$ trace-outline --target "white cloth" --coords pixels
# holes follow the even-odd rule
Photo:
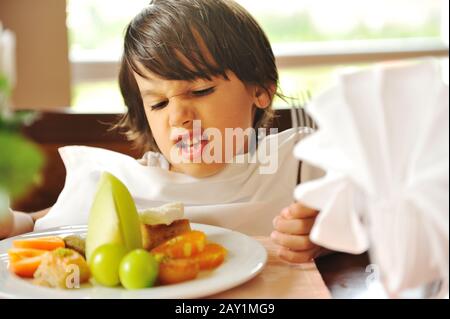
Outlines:
[[[440,279],[448,290],[449,270],[449,108],[448,87],[442,81],[438,61],[427,60],[421,63],[394,65],[382,65],[355,73],[343,74],[337,84],[316,98],[307,110],[319,124],[319,131],[300,142],[295,149],[296,156],[325,170],[327,174],[321,179],[298,186],[295,193],[297,199],[321,211],[311,232],[311,238],[315,243],[332,249],[353,253],[360,253],[369,249],[372,261],[380,271],[380,276],[388,291],[395,295],[407,289],[423,286]]]
[[[128,156],[103,149],[81,146],[60,147],[59,151],[64,162],[67,174],[64,188],[55,204],[44,218],[38,220],[35,226],[35,230],[65,225],[86,224],[99,178],[103,171],[108,171],[117,177],[127,186],[135,201],[138,211],[172,202],[182,202],[185,206],[185,215],[193,222],[215,225],[228,228],[251,235],[269,235],[272,230],[272,219],[286,206],[293,202],[293,193],[296,183],[298,162],[293,155],[294,132],[292,129],[278,134],[269,135],[260,140],[257,152],[253,152],[250,160],[246,154],[238,155],[233,163],[228,164],[224,170],[214,176],[200,179],[167,170],[169,166],[164,156],[157,153],[148,153],[139,161]],[[254,160],[260,158],[259,153],[270,149],[272,144],[277,157],[277,171],[273,174],[261,174],[261,168],[266,164]],[[242,164],[236,163],[238,158],[246,162]],[[276,155],[272,152],[265,154]]]

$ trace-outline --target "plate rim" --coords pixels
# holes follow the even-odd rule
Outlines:
[[[190,293],[183,293],[180,296],[175,294],[171,297],[164,296],[160,297],[150,296],[145,294],[145,289],[132,291],[135,292],[144,292],[135,297],[137,299],[147,299],[151,298],[158,299],[184,299],[205,298],[228,290],[239,286],[251,280],[261,273],[267,264],[268,258],[268,252],[262,244],[252,237],[237,231],[218,226],[191,222],[191,228],[195,230],[197,228],[205,228],[209,231],[215,230],[226,233],[228,235],[236,236],[245,238],[247,242],[249,242],[258,247],[262,253],[261,261],[255,262],[250,274],[242,276],[237,280],[226,281],[218,288],[211,285],[197,289],[192,289]],[[16,239],[25,237],[44,236],[50,232],[65,232],[69,233],[87,231],[87,225],[69,225],[65,226],[60,226],[27,233],[5,239],[0,241],[0,257],[7,255],[2,247],[5,242],[11,242]],[[11,299],[27,299],[31,298],[36,299],[53,299],[56,297],[46,296],[41,297],[23,296],[17,293],[10,293],[0,286],[0,298]],[[105,297],[99,297],[98,299],[114,299],[127,298],[117,294],[113,294],[117,296]],[[37,289],[48,290],[54,292],[57,290],[53,288],[34,286]],[[89,296],[85,297],[77,296],[67,298],[78,299],[82,298],[97,299],[97,298]],[[123,288],[118,291],[127,292],[131,292]],[[117,288],[100,287],[103,289],[119,289]],[[193,284],[193,281],[179,284]],[[9,276],[13,276],[7,269]],[[61,290],[66,294],[68,290]],[[171,286],[176,288],[178,284]],[[0,260],[0,263],[4,261]],[[64,297],[59,298],[64,299]]]

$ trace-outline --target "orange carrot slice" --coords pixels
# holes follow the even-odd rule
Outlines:
[[[42,259],[42,255],[23,259],[10,263],[10,270],[20,277],[32,278],[35,272],[41,263]]]
[[[59,237],[53,236],[51,237],[44,237],[28,239],[22,239],[14,240],[13,243],[13,247],[18,248],[25,248],[38,249],[50,251],[59,248],[64,248],[65,246],[63,239]]]
[[[33,257],[40,256],[47,252],[46,250],[37,249],[25,248],[12,248],[8,250],[9,260],[12,263],[28,258]]]
[[[157,247],[150,251],[155,254],[162,254],[169,257],[174,258],[188,258],[196,255],[203,251],[206,243],[206,236],[203,232],[197,231],[191,231],[175,237],[169,240]]]
[[[218,244],[212,243],[208,243],[203,251],[196,256],[198,262],[201,270],[210,270],[220,266],[223,262],[227,253],[225,248]]]
[[[175,259],[167,258],[162,260],[159,266],[158,281],[159,283],[164,285],[169,284],[173,284],[191,280],[196,278],[199,272],[199,265],[197,261],[193,258],[187,259]]]

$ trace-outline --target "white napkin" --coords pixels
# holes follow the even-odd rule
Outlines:
[[[327,175],[319,180],[299,185],[295,192],[296,199],[321,211],[310,236],[314,242],[331,249],[353,253],[361,253],[369,248],[372,261],[379,269],[382,281],[389,292],[393,294],[437,280],[442,280],[448,290],[449,262],[449,110],[448,87],[443,84],[438,62],[434,60],[425,60],[420,63],[384,64],[366,70],[340,75],[337,84],[316,98],[308,107],[308,111],[317,122],[320,128],[317,132],[301,141],[295,148],[295,156],[327,171]]]
[[[98,148],[79,146],[64,147],[59,150],[65,165],[67,173],[65,185],[56,203],[45,217],[37,221],[35,230],[66,225],[86,224],[99,178],[103,171],[108,171],[121,180],[129,189],[139,211],[173,202],[180,202],[184,204],[185,214],[192,222],[215,225],[228,228],[251,235],[261,235],[268,236],[273,229],[272,220],[285,207],[293,202],[293,194],[296,183],[298,160],[291,154],[295,141],[294,130],[288,130],[281,133],[267,136],[259,142],[258,152],[252,153],[250,159],[247,154],[238,155],[221,173],[207,178],[198,179],[185,175],[169,171],[166,159],[161,154],[148,153],[139,161],[126,155]],[[273,165],[274,170],[273,174],[262,174],[264,170]],[[265,162],[264,157],[274,160]],[[265,157],[255,155],[265,153]]]

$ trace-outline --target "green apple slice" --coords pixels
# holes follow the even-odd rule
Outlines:
[[[114,195],[114,199],[119,217],[122,236],[125,246],[128,250],[132,250],[142,248],[142,239],[139,215],[133,199],[129,191],[121,181],[112,175],[107,173],[110,177],[111,182]]]
[[[142,238],[138,213],[132,197],[125,185],[118,179],[110,173],[106,172],[102,174],[99,184],[90,212],[88,224],[88,231],[86,241],[86,255],[88,262],[94,250],[98,247],[104,244],[113,243],[122,244],[128,251],[142,247]]]

